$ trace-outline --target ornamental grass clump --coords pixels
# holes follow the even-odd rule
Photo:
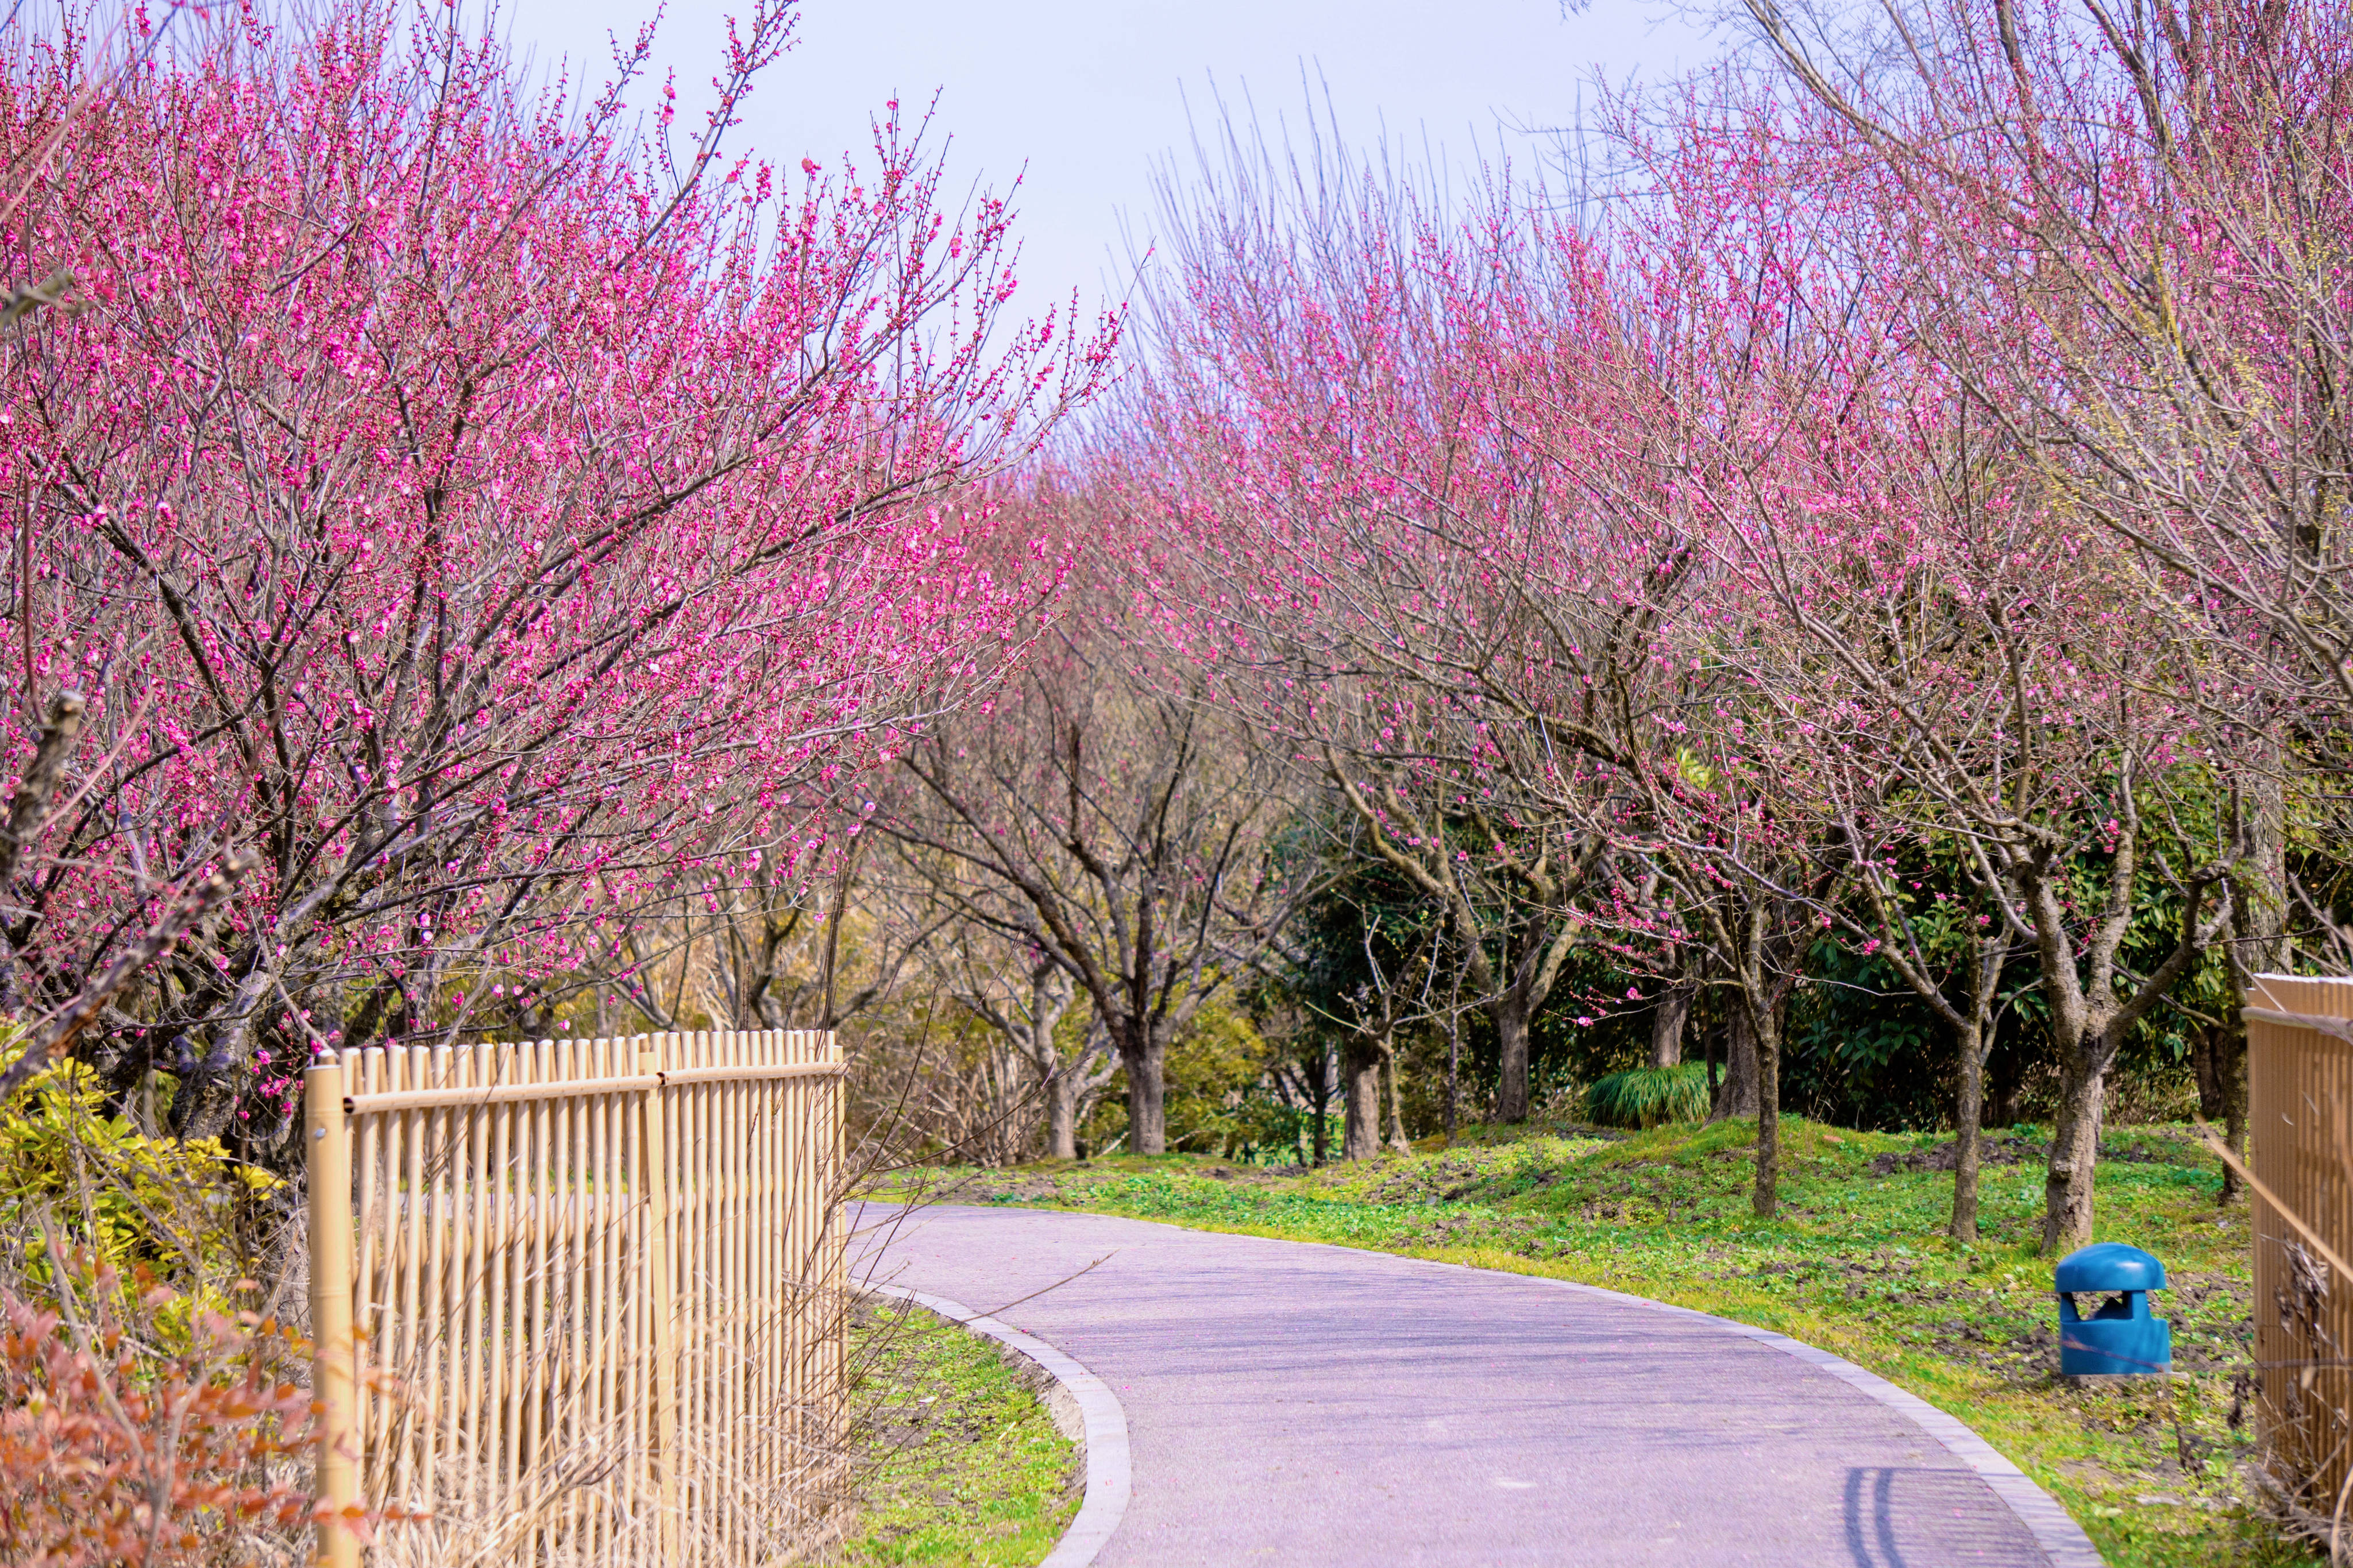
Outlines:
[[[1669,1068],[1641,1068],[1608,1074],[1596,1080],[1586,1091],[1583,1109],[1586,1120],[1599,1125],[1646,1130],[1671,1122],[1697,1122],[1704,1119],[1711,1106],[1706,1068],[1699,1065]]]

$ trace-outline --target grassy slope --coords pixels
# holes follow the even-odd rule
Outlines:
[[[1965,1248],[1941,1236],[1950,1201],[1951,1175],[1907,1167],[1933,1139],[1850,1131],[1786,1121],[1781,1216],[1760,1223],[1748,1211],[1752,1126],[1673,1127],[1624,1136],[1573,1128],[1425,1143],[1418,1153],[1301,1174],[1232,1168],[1187,1155],[970,1173],[944,1198],[1092,1209],[1207,1227],[1371,1247],[1585,1281],[1695,1308],[1788,1333],[1862,1364],[1963,1419],[2063,1502],[2114,1565],[2301,1562],[2272,1546],[2242,1505],[2238,1475],[2249,1436],[2229,1425],[2233,1374],[2248,1366],[2249,1242],[2244,1202],[2218,1214],[2219,1167],[2180,1128],[2115,1129],[2098,1173],[2098,1237],[2143,1246],[2166,1261],[2172,1288],[2157,1301],[2173,1325],[2177,1377],[2085,1390],[2058,1384],[2050,1262],[2037,1254],[2041,1182],[2032,1145],[2000,1141],[1982,1184],[1983,1241]]]
[[[845,1542],[828,1561],[848,1564],[972,1564],[993,1568],[1026,1568],[1041,1561],[1067,1526],[1079,1503],[1075,1445],[1059,1434],[1030,1387],[992,1343],[917,1308],[875,1307],[853,1319],[850,1345],[857,1456],[864,1470],[862,1505]]]

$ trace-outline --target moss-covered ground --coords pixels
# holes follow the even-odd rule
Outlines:
[[[1749,1208],[1753,1123],[1620,1133],[1582,1127],[1474,1131],[1451,1145],[1430,1139],[1411,1153],[1301,1173],[1179,1155],[957,1173],[935,1198],[1094,1210],[1212,1228],[1362,1247],[1579,1280],[1694,1308],[1785,1332],[1859,1363],[1964,1420],[2063,1502],[2116,1568],[2303,1561],[2274,1544],[2248,1502],[2242,1471],[2253,1441],[2235,1394],[2251,1342],[2248,1216],[2243,1199],[2218,1208],[2221,1167],[2184,1127],[2118,1128],[2106,1136],[2097,1176],[2097,1237],[2146,1247],[2166,1262],[2171,1288],[2157,1303],[2174,1327],[2174,1376],[2080,1389],[2058,1382],[2050,1260],[2040,1254],[2041,1146],[2031,1128],[1995,1136],[1982,1183],[1982,1239],[1964,1247],[1945,1236],[1953,1183],[1935,1137],[1859,1132],[1787,1120],[1778,1216],[1759,1221]]]
[[[870,1303],[852,1318],[849,1352],[858,1508],[844,1541],[828,1561],[861,1568],[907,1564],[974,1565],[977,1568],[1028,1568],[1046,1557],[1075,1512],[1081,1495],[1077,1447],[1057,1432],[1035,1391],[1034,1375],[1017,1367],[994,1344],[919,1308]]]

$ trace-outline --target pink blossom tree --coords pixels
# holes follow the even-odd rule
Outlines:
[[[1268,851],[1285,814],[1282,772],[1246,729],[1200,697],[1199,683],[1162,658],[1117,552],[1098,547],[1078,563],[1057,620],[987,702],[924,727],[899,758],[873,823],[898,844],[902,865],[962,921],[1026,956],[1033,979],[1026,1014],[1033,1022],[1052,1012],[1056,970],[1082,995],[1125,1081],[1131,1152],[1166,1152],[1165,1070],[1167,1055],[1206,1004],[1243,982],[1271,950],[1303,894]],[[1045,475],[1018,500],[1047,537],[1070,544],[1100,539],[1118,503],[1105,488]],[[1033,1031],[1021,1050],[1046,1076],[1040,1087],[1058,1120],[1092,1084],[1088,1058],[1048,1054]],[[1013,1009],[989,1004],[1004,1032],[1020,1034]]]
[[[1441,911],[1465,979],[1495,1030],[1501,1064],[1493,1114],[1511,1122],[1528,1116],[1530,1027],[1589,928],[1579,900],[1606,872],[1610,838],[1555,798],[1549,738],[1522,712],[1495,701],[1487,667],[1528,657],[1529,607],[1509,586],[1532,556],[1555,548],[1543,462],[1497,416],[1491,350],[1481,331],[1503,263],[1497,233],[1456,234],[1421,195],[1332,158],[1300,165],[1236,142],[1234,156],[1170,204],[1174,272],[1155,302],[1152,364],[1128,395],[1129,446],[1099,458],[1128,477],[1158,551],[1144,566],[1173,647],[1208,675],[1215,698],[1288,753],[1305,787],[1324,790],[1356,826],[1351,837]]]
[[[990,674],[1040,600],[1025,567],[972,551],[966,482],[1019,452],[1101,374],[1110,339],[1011,319],[1008,207],[986,198],[959,217],[941,206],[938,163],[892,105],[867,160],[834,171],[720,155],[738,103],[789,37],[790,6],[767,5],[732,34],[716,110],[689,142],[624,130],[618,83],[593,101],[527,89],[497,44],[352,5],[275,28],[250,16],[129,79],[34,178],[10,237],[23,273],[71,272],[75,310],[40,314],[0,352],[0,485],[16,502],[17,761],[51,693],[79,691],[89,715],[40,855],[11,888],[0,1006],[39,1014],[151,922],[159,900],[237,854],[255,859],[216,941],[180,952],[137,1002],[109,1015],[94,1053],[120,1080],[154,1068],[179,1075],[175,1121],[191,1136],[222,1130],[248,1086],[290,1083],[309,1048],[461,1022],[491,973],[527,984],[580,961],[600,911],[630,907],[685,861],[755,853],[792,868],[819,848],[802,818],[828,783],[890,752],[892,727],[950,702]],[[13,160],[41,142],[80,89],[75,35],[14,51],[0,79],[0,131]]]
[[[2251,861],[2257,889],[2247,913],[2275,963],[2285,905],[2280,791],[2295,764],[2281,722],[2320,688],[2271,623],[2286,601],[2296,531],[2250,500],[2327,491],[2329,400],[2274,376],[2273,328],[2206,210],[2280,242],[2327,206],[2330,177],[2311,115],[2343,18],[2015,5],[2004,0],[1889,11],[1910,46],[1897,56],[1873,52],[1863,32],[1799,35],[1778,10],[1754,11],[1793,94],[1734,81],[1729,127],[1746,136],[1741,177],[1803,195],[1839,226],[1823,269],[1842,281],[1846,369],[1801,397],[1784,395],[1792,450],[1811,472],[1781,505],[1759,506],[1724,536],[1741,569],[1772,597],[1790,638],[1766,679],[1810,695],[1847,849],[1906,984],[1946,1016],[1963,1046],[1962,1177],[1955,1228],[1973,1227],[1974,1068],[2000,933],[2034,956],[2062,1068],[2055,1142],[2046,1174],[2046,1246],[2089,1240],[2102,1083],[2125,1036],[2237,919],[2237,886]],[[1888,884],[1891,842],[1956,846],[1988,930],[1963,946],[1968,1009],[1942,998],[1900,891]],[[2151,966],[2132,972],[2121,960],[2134,908],[2154,882],[2171,883],[2180,929]],[[2274,176],[2312,177],[2317,209],[2285,219]],[[2248,478],[2254,488],[2220,507],[2189,474]],[[2296,614],[2324,627],[2333,612],[2289,587]],[[1675,156],[1721,154],[1686,131]],[[2268,107],[2235,128],[2206,112]]]

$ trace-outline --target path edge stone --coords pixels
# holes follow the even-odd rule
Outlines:
[[[1128,1435],[1124,1408],[1107,1384],[1071,1356],[1009,1325],[945,1298],[895,1286],[866,1284],[864,1290],[913,1303],[998,1342],[1037,1366],[1073,1405],[1079,1418],[1084,1468],[1082,1498],[1078,1513],[1038,1568],[1089,1568],[1117,1530],[1130,1498],[1132,1482]]]
[[[2054,1568],[2105,1568],[2105,1561],[2084,1530],[2056,1500],[1962,1421],[1882,1377],[1842,1358],[1789,1336],[1700,1310],[1550,1276],[1522,1275],[1525,1279],[1562,1289],[1699,1321],[1768,1346],[1836,1377],[1879,1404],[1905,1416],[1979,1476],[2029,1531]]]

